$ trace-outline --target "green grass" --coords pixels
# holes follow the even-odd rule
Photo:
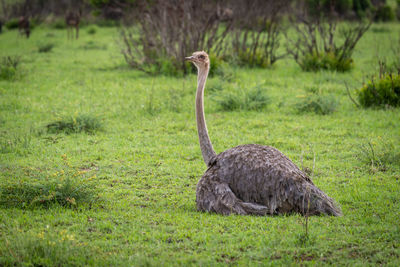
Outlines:
[[[280,60],[272,69],[247,69],[233,68],[234,79],[225,80],[217,75],[209,79],[210,90],[205,91],[205,108],[209,132],[217,153],[239,144],[254,143],[274,146],[288,156],[298,165],[313,172],[314,183],[341,204],[344,217],[310,217],[308,223],[308,237],[305,236],[304,221],[299,215],[266,217],[242,216],[224,216],[197,212],[195,206],[195,185],[206,168],[201,157],[196,129],[194,107],[196,80],[194,74],[184,78],[146,75],[128,68],[115,41],[118,37],[117,28],[97,28],[94,35],[82,30],[79,40],[67,40],[67,31],[36,27],[30,39],[18,37],[17,31],[6,31],[0,35],[0,57],[20,55],[19,76],[11,80],[0,80],[0,172],[1,202],[16,195],[20,197],[20,203],[0,205],[0,265],[35,265],[48,266],[63,265],[126,266],[195,265],[199,266],[238,265],[252,266],[261,265],[383,265],[398,266],[400,262],[400,162],[400,113],[398,108],[384,109],[357,109],[349,99],[344,84],[345,80],[352,88],[360,88],[364,76],[378,72],[374,43],[379,39],[380,55],[390,57],[390,37],[400,30],[399,24],[380,24],[372,26],[387,30],[366,33],[354,52],[354,68],[348,73],[327,72],[303,72],[292,59]],[[270,102],[266,108],[255,110],[222,111],[214,98],[229,88],[249,91],[257,86],[264,89]],[[39,191],[38,183],[53,192],[71,192],[53,182],[62,182],[60,170],[65,170],[72,180],[76,171],[83,172],[74,183],[82,195],[73,205],[50,198],[49,205],[22,205],[32,203],[31,195],[47,196],[46,191]],[[94,118],[101,118],[103,130],[90,133],[83,131],[70,134],[62,131],[55,134],[47,132],[46,124],[88,113]],[[335,112],[325,115],[296,112],[295,105],[299,98],[309,93],[310,88],[317,88],[320,95],[332,95],[338,102]],[[50,53],[37,53],[37,44],[45,39],[55,45]],[[87,49],[87,44],[99,49]],[[65,156],[70,166],[65,166]],[[370,142],[375,153],[371,153]]]

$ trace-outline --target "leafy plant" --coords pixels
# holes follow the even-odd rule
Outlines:
[[[63,132],[67,134],[75,133],[84,132],[92,134],[97,131],[103,129],[103,124],[99,118],[88,114],[81,114],[76,116],[71,116],[63,118],[60,120],[50,123],[46,125],[47,131],[50,133],[59,133]]]
[[[0,79],[6,80],[10,80],[14,79],[17,75],[18,71],[18,67],[20,63],[21,58],[18,56],[5,56],[1,58],[0,63]]]
[[[87,29],[87,33],[90,35],[92,35],[96,34],[97,30],[95,27],[90,27]]]
[[[51,25],[52,28],[57,29],[65,29],[66,27],[66,25],[65,20],[60,18],[60,19],[55,20]]]
[[[352,58],[342,58],[338,57],[335,53],[330,52],[324,53],[323,52],[319,53],[315,53],[309,54],[305,54],[298,62],[302,69],[306,71],[314,71],[325,70],[338,71],[342,72],[350,70],[353,66],[353,62]]]
[[[18,29],[19,25],[19,23],[18,18],[13,18],[9,20],[5,23],[5,27],[10,30],[14,29]]]
[[[386,4],[378,7],[375,14],[375,21],[383,21],[381,22],[393,21],[395,18],[395,13],[391,6],[387,4]]]
[[[38,52],[41,53],[45,53],[49,52],[53,49],[54,45],[55,44],[49,43],[45,43],[43,44],[39,44],[38,47]]]
[[[50,175],[42,173],[44,172],[33,173],[33,175],[31,170],[29,179],[23,179],[17,182],[12,181],[2,185],[0,191],[0,206],[23,208],[40,207],[47,208],[54,204],[69,208],[90,203],[94,201],[95,195],[94,185],[90,182],[96,177],[95,175],[89,176],[87,171],[71,166],[66,155],[62,155],[63,163],[63,167]]]
[[[381,78],[376,81],[372,79],[363,86],[358,92],[358,99],[361,106],[366,107],[381,107],[390,106],[395,107],[400,106],[400,74],[384,74]]]
[[[265,88],[259,87],[261,86],[257,86],[250,89],[251,90],[246,90],[241,87],[237,88],[234,90],[225,89],[224,91],[219,92],[217,96],[214,99],[219,105],[221,109],[225,111],[242,110],[260,110],[264,108],[269,104],[270,100],[265,91]]]
[[[325,96],[317,94],[312,94],[304,97],[300,100],[294,105],[296,111],[300,113],[304,113],[311,112],[322,115],[325,115],[333,113],[335,111],[338,104],[335,98],[331,95]]]

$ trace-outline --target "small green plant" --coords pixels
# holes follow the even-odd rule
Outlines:
[[[167,103],[169,110],[173,111],[178,113],[181,112],[182,106],[182,99],[185,91],[177,89],[173,88],[174,89],[170,89],[169,92],[168,103]]]
[[[71,116],[63,118],[60,120],[50,123],[46,125],[47,131],[50,133],[59,133],[63,132],[67,134],[77,133],[84,132],[91,134],[103,128],[103,124],[99,118],[88,114],[82,114],[75,116]]]
[[[52,28],[57,29],[64,29],[66,28],[66,24],[64,20],[62,19],[58,19],[54,21],[51,25]]]
[[[85,50],[106,50],[107,48],[107,46],[106,45],[102,45],[96,42],[92,41],[89,41],[87,42],[83,45],[80,47],[83,48]]]
[[[400,74],[383,74],[381,78],[376,81],[372,79],[361,88],[358,92],[358,100],[361,106],[366,107],[385,107],[387,106],[396,107],[400,106]]]
[[[379,138],[378,141],[368,141],[364,144],[360,144],[357,156],[362,162],[368,166],[371,172],[384,171],[388,169],[390,165],[394,165],[399,166],[400,164],[400,150],[391,143],[386,142],[381,138]]]
[[[312,94],[305,96],[301,97],[301,99],[295,103],[294,107],[297,112],[300,113],[304,113],[311,112],[322,115],[325,115],[333,113],[336,109],[338,104],[336,99],[332,96],[331,95],[325,96],[317,94]]]
[[[95,198],[94,184],[90,182],[97,176],[95,175],[89,176],[87,171],[71,166],[66,155],[62,155],[63,165],[60,169],[51,174],[47,174],[42,171],[35,172],[31,169],[27,172],[30,176],[19,181],[12,181],[2,185],[0,191],[0,205],[8,207],[28,208],[37,207],[49,208],[51,205],[56,204],[69,208],[92,203]]]
[[[19,27],[19,23],[18,18],[13,18],[9,20],[5,23],[5,27],[9,30],[16,29]]]
[[[242,110],[261,110],[269,104],[270,100],[266,93],[265,88],[260,87],[259,85],[248,90],[245,90],[240,87],[233,90],[226,89],[218,94],[214,100],[218,103],[221,109],[225,111]]]
[[[96,34],[97,30],[96,28],[92,26],[93,27],[89,27],[87,30],[87,32],[89,35],[93,35]]]
[[[7,80],[11,80],[15,78],[17,76],[18,72],[18,67],[20,63],[21,58],[18,56],[5,56],[1,58],[0,63],[0,79]]]
[[[154,82],[153,80],[151,87],[150,92],[148,92],[146,101],[144,105],[141,106],[144,107],[144,111],[148,114],[150,115],[154,115],[160,112],[161,109],[159,104],[157,101],[157,104],[154,95],[155,95],[154,86]]]
[[[342,58],[338,56],[331,52],[326,53],[320,53],[306,54],[300,61],[299,59],[299,64],[303,70],[308,71],[314,71],[324,70],[337,71],[344,72],[350,70],[353,66],[353,60],[350,58],[345,58],[347,57]]]
[[[43,44],[39,44],[38,47],[38,52],[41,53],[47,53],[51,51],[53,49],[54,45],[55,44],[49,43],[45,43]]]

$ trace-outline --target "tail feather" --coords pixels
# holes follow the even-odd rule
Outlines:
[[[303,215],[317,215],[324,214],[334,216],[342,216],[342,212],[340,208],[333,199],[328,196],[321,190],[312,184],[306,184],[304,189],[305,195],[304,195],[301,203],[299,212]]]

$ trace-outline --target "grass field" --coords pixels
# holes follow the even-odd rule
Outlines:
[[[217,153],[239,144],[254,143],[274,146],[311,174],[315,184],[338,202],[344,213],[343,217],[310,217],[308,223],[308,236],[305,235],[305,219],[298,215],[258,217],[250,216],[224,216],[196,212],[195,191],[197,182],[206,168],[201,157],[195,122],[194,103],[197,76],[178,77],[150,76],[128,68],[119,51],[117,28],[97,28],[94,34],[82,28],[80,40],[67,41],[66,31],[37,27],[29,40],[17,36],[17,31],[7,31],[0,35],[0,56],[18,55],[22,59],[14,80],[0,80],[0,265],[54,266],[59,265],[134,266],[185,265],[309,265],[400,265],[400,109],[359,109],[349,99],[343,82],[348,83],[352,89],[359,88],[367,76],[378,72],[377,56],[391,58],[390,44],[400,31],[400,24],[375,24],[360,41],[354,54],[355,69],[347,73],[325,72],[305,73],[290,59],[281,60],[271,69],[230,68],[226,71],[231,78],[211,77],[206,87],[205,106],[209,133]],[[269,106],[257,111],[246,110],[222,111],[218,101],[233,91],[245,92],[255,87],[261,88],[269,97]],[[315,93],[336,100],[335,112],[325,115],[297,111],[296,106],[310,95]],[[72,129],[73,133],[47,130],[48,124],[69,121],[76,124],[78,120],[93,122],[89,132]],[[39,47],[47,44],[55,45],[48,53],[39,53]]]

